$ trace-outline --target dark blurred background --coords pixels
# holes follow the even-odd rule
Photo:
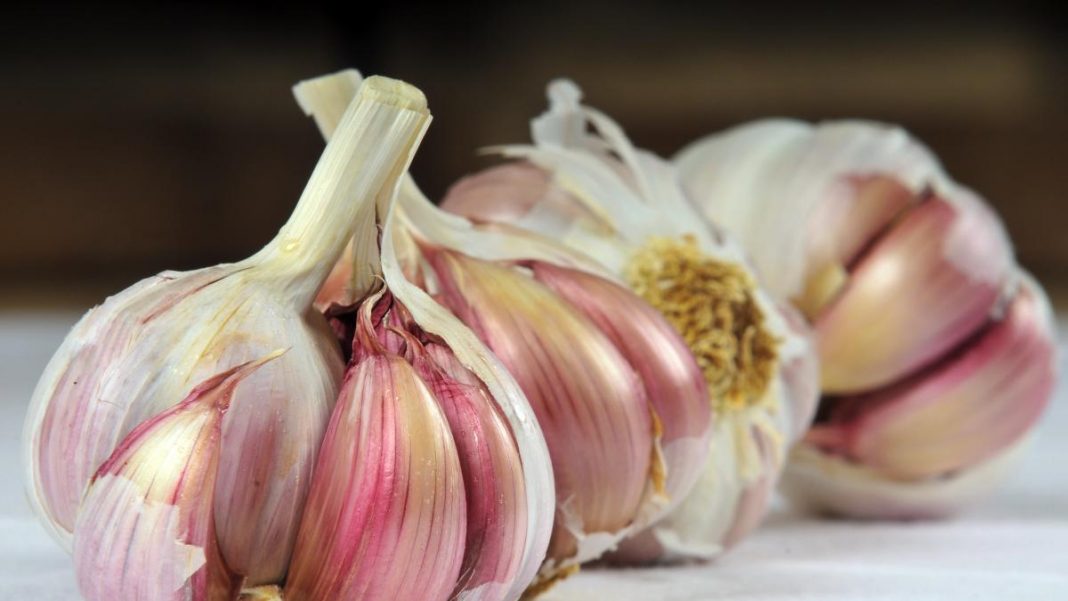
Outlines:
[[[4,152],[0,161],[0,304],[7,306],[84,305],[162,268],[189,268],[244,257],[270,238],[296,201],[322,147],[316,128],[296,107],[288,90],[295,81],[350,66],[411,81],[426,91],[435,120],[412,169],[425,188],[436,196],[455,178],[490,162],[474,152],[480,145],[527,140],[527,121],[544,107],[544,85],[551,77],[567,75],[584,87],[588,101],[618,119],[638,144],[668,155],[698,136],[764,115],[809,118],[863,117],[900,123],[934,148],[955,178],[978,190],[993,203],[1008,223],[1021,261],[1063,297],[1068,280],[1068,174],[1068,44],[1065,19],[1054,3],[969,4],[963,12],[929,2],[814,7],[807,3],[750,3],[741,7],[709,2],[680,5],[616,1],[483,5],[462,3],[385,3],[373,8],[354,3],[312,8],[253,3],[110,6],[38,4],[31,8],[6,8],[0,22],[0,144]]]

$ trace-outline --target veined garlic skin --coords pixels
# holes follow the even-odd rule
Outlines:
[[[693,143],[675,158],[690,197],[705,216],[736,234],[778,297],[790,300],[810,319],[818,341],[824,397],[820,419],[790,463],[785,490],[800,503],[817,509],[866,518],[938,517],[956,512],[994,487],[1051,396],[1055,376],[1053,324],[1043,290],[1015,264],[1007,233],[993,211],[973,192],[951,180],[927,149],[901,130],[873,123],[847,121],[812,125],[795,121],[771,120],[747,124]]]
[[[445,416],[435,397],[410,363],[385,349],[369,330],[372,301],[366,304],[357,336],[359,346],[323,443],[285,592],[287,598],[314,601],[349,599],[445,600],[453,590],[461,568],[466,530],[466,503],[458,453]]]
[[[806,325],[760,288],[740,248],[696,213],[677,182],[675,170],[666,162],[632,146],[617,124],[604,115],[579,103],[580,91],[569,81],[556,81],[549,86],[550,110],[531,124],[535,146],[505,146],[500,153],[526,161],[493,168],[461,180],[448,193],[441,206],[483,224],[480,231],[499,231],[504,224],[540,233],[594,259],[605,276],[633,290],[669,320],[694,353],[710,387],[709,403],[714,407],[710,453],[691,492],[671,500],[668,510],[654,519],[650,529],[624,543],[614,557],[622,562],[712,557],[737,540],[760,519],[791,443],[805,430],[814,410],[817,374]],[[744,367],[722,365],[723,345],[746,350]]]
[[[90,484],[75,526],[74,557],[80,591],[89,601],[125,599],[194,600],[235,599],[243,578],[228,569],[218,549],[213,505],[221,448],[222,420],[232,401],[237,384],[267,362],[277,358],[282,351],[237,367],[198,385],[181,404],[137,426],[100,468]]]
[[[507,422],[481,380],[465,367],[445,345],[432,342],[414,350],[414,366],[441,406],[456,444],[465,486],[467,511],[466,536],[462,562],[453,593],[460,599],[502,597],[508,592],[504,584],[512,582],[519,571],[526,530],[527,511],[522,461]]]
[[[551,454],[558,495],[557,526],[549,550],[550,561],[587,560],[584,539],[598,533],[614,533],[626,529],[640,509],[650,477],[654,429],[642,382],[613,344],[594,325],[538,282],[509,268],[448,251],[432,250],[427,253],[440,287],[438,297],[492,349],[513,374],[533,406]]]
[[[279,583],[285,576],[317,452],[337,393],[343,367],[340,351],[322,315],[312,308],[312,299],[359,223],[367,223],[383,190],[388,192],[406,167],[428,121],[425,100],[418,90],[394,80],[375,78],[366,81],[340,121],[335,141],[326,148],[290,220],[263,250],[242,262],[183,273],[167,272],[140,282],[91,311],[76,325],[47,367],[35,391],[27,419],[25,448],[31,499],[42,520],[68,549],[85,490],[99,466],[134,427],[175,406],[198,381],[278,348],[290,349],[285,355],[248,377],[236,390],[233,407],[223,418],[218,482],[213,502],[220,549],[228,567],[247,579],[249,585]]]

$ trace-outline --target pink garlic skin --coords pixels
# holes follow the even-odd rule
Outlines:
[[[716,550],[700,550],[663,544],[656,531],[665,525],[648,528],[625,540],[609,557],[610,562],[623,565],[664,564],[713,558],[743,541],[748,534],[761,524],[769,508],[774,491],[783,473],[784,452],[769,440],[770,434],[763,427],[754,426],[747,429],[747,434],[756,444],[761,465],[760,475],[754,480],[744,483],[733,496],[721,490],[716,491],[716,503],[731,504],[726,518],[713,532],[705,531],[698,538],[708,542],[715,541]],[[778,432],[786,437],[788,446],[796,443],[805,435],[812,421],[819,399],[819,365],[812,346],[811,332],[800,313],[789,306],[783,305],[777,307],[792,335],[806,346],[786,359],[781,367],[779,389],[782,395],[781,412],[786,414]],[[685,515],[676,522],[668,515],[667,531],[687,530],[691,525]],[[732,436],[730,432],[713,431],[712,438]],[[708,461],[715,462],[714,454]],[[687,499],[685,505],[695,502]]]
[[[432,343],[425,346],[425,356],[417,350],[414,362],[417,371],[439,402],[455,440],[464,481],[467,506],[467,533],[460,575],[452,597],[484,588],[485,599],[503,599],[520,566],[526,536],[527,510],[521,459],[506,421],[483,384],[444,345]]]
[[[934,196],[908,211],[851,267],[848,281],[835,299],[819,313],[814,322],[822,364],[824,393],[837,394],[870,390],[895,382],[945,354],[985,324],[1010,279],[1012,255],[995,216],[979,203],[953,204]]]
[[[464,487],[457,451],[444,416],[431,393],[410,364],[400,356],[372,351],[349,370],[324,439],[285,587],[285,597],[310,601],[359,600],[431,601],[448,599],[454,588],[463,558],[466,524]]]
[[[897,480],[928,478],[964,469],[988,460],[1021,439],[1040,416],[1051,396],[1055,378],[1055,343],[1039,288],[1026,279],[1004,315],[979,333],[978,337],[930,368],[887,389],[870,394],[836,400],[829,420],[814,427],[806,439],[826,452],[841,455]]]
[[[669,502],[658,514],[666,513],[687,495],[695,483],[708,456],[708,445],[711,434],[712,414],[707,384],[692,354],[680,336],[661,314],[635,294],[623,287],[598,276],[541,262],[533,262],[529,265],[534,278],[579,309],[609,338],[639,376],[661,427],[660,444],[667,470],[665,490]]]
[[[236,385],[270,358],[248,363],[201,383],[178,405],[140,424],[120,444],[95,474],[74,529],[74,559],[80,592],[90,601],[210,601],[236,598],[243,578],[229,571],[221,557],[216,540],[213,500],[221,447],[223,416],[230,406]]]
[[[166,273],[144,279],[92,309],[76,324],[64,345],[74,354],[68,360],[62,347],[55,355],[64,361],[57,365],[50,364],[41,380],[48,382],[50,399],[39,426],[41,442],[30,450],[39,456],[38,476],[44,509],[67,533],[73,530],[78,508],[90,480],[121,439],[139,423],[152,415],[140,415],[128,420],[126,414],[133,402],[134,398],[119,398],[98,407],[93,398],[95,390],[106,385],[104,365],[115,358],[122,358],[135,342],[137,323],[124,319],[116,319],[126,307],[136,302],[145,304],[147,314],[153,315],[173,304],[175,300],[221,276],[209,271],[200,271],[182,278]],[[94,419],[87,418],[92,411],[97,415]]]
[[[425,249],[441,288],[439,300],[476,333],[509,369],[530,401],[546,439],[552,461],[559,500],[549,560],[565,560],[584,552],[574,532],[614,533],[628,526],[642,507],[649,478],[653,439],[652,418],[640,379],[609,339],[587,318],[545,286],[510,267],[494,264],[442,249]]]
[[[40,421],[27,429],[31,436],[29,452],[37,455],[36,475],[40,499],[61,540],[70,536],[78,506],[93,473],[134,426],[181,401],[180,391],[199,380],[277,348],[295,348],[245,380],[238,389],[235,409],[226,413],[215,508],[220,547],[229,566],[256,584],[281,580],[286,571],[314,460],[343,369],[337,345],[324,320],[317,314],[300,315],[276,299],[257,294],[235,295],[220,289],[225,278],[243,278],[241,267],[226,265],[189,272],[167,272],[139,282],[94,308],[75,326],[42,377],[34,396],[42,395]],[[196,333],[181,324],[191,310],[201,319],[227,323],[225,330],[211,340],[187,340]],[[161,358],[174,362],[188,360],[181,369],[158,370]],[[265,315],[274,323],[269,332],[263,330]]]
[[[508,163],[503,165],[492,167],[459,180],[450,187],[440,205],[443,209],[476,221],[512,223],[525,215],[548,196],[563,193],[550,186],[550,179],[542,169],[529,163]]]

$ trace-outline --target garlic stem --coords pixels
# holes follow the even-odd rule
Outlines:
[[[468,251],[477,246],[479,256],[498,260],[537,259],[570,266],[608,279],[617,279],[591,258],[544,238],[525,235],[522,230],[501,232],[498,227],[480,227],[457,215],[438,210],[420,189],[409,173],[401,178],[398,202],[404,207],[399,213],[408,228],[446,247],[461,251]],[[335,134],[344,109],[360,86],[361,76],[357,71],[350,69],[300,82],[294,87],[293,93],[302,110],[314,119],[324,138],[329,141]],[[356,290],[367,290],[377,273],[369,273],[365,265],[379,265],[377,239],[367,236],[362,239],[372,243],[360,245],[359,236],[351,259],[357,263],[354,267],[350,287]],[[387,210],[379,205],[379,219],[383,220]]]
[[[355,98],[344,112],[334,134],[314,170],[291,217],[271,242],[249,261],[260,264],[286,279],[287,292],[294,307],[302,308],[308,306],[357,227],[363,228],[357,234],[358,239],[375,238],[374,220],[368,218],[383,187],[404,172],[430,120],[424,95],[416,88],[402,82],[372,76],[362,83]],[[408,159],[389,169],[392,157],[408,154]],[[416,135],[396,135],[408,131],[418,131]]]

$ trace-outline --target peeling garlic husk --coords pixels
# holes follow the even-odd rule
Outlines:
[[[674,326],[698,361],[708,385],[714,423],[708,446],[709,454],[691,491],[671,500],[671,507],[630,532],[611,558],[619,563],[713,557],[743,537],[762,517],[790,445],[805,431],[815,408],[817,372],[806,324],[791,308],[778,304],[764,291],[739,246],[695,212],[678,183],[669,163],[633,147],[617,124],[604,115],[579,103],[580,93],[571,81],[556,81],[549,86],[550,110],[531,124],[535,146],[504,146],[497,151],[522,161],[490,169],[457,182],[443,201],[442,207],[476,221],[475,232],[501,234],[519,229],[544,235],[594,259],[600,274],[634,291]],[[724,349],[743,349],[732,357]]]
[[[863,518],[939,517],[955,513],[994,488],[1022,448],[1051,395],[1056,375],[1054,329],[1048,302],[1040,286],[1015,264],[1011,244],[998,217],[975,193],[950,179],[931,152],[898,128],[853,120],[814,125],[793,121],[769,120],[751,123],[695,142],[680,153],[675,160],[689,195],[704,216],[736,234],[777,297],[790,300],[809,318],[818,340],[823,398],[817,424],[794,453],[783,486],[789,496],[805,507]]]
[[[201,383],[178,405],[142,423],[127,436],[98,470],[89,486],[75,525],[73,553],[79,588],[87,599],[154,599],[159,601],[189,599],[234,599],[244,578],[228,569],[218,546],[213,506],[221,451],[222,419],[231,404],[236,386],[261,366],[284,353],[279,350],[263,358],[239,366]]]
[[[337,139],[326,148],[290,220],[264,249],[244,261],[188,272],[166,272],[138,283],[91,310],[72,330],[45,370],[30,403],[24,441],[30,499],[45,525],[67,549],[87,548],[90,529],[80,512],[86,491],[98,469],[132,430],[179,404],[198,381],[282,347],[289,352],[250,375],[235,388],[232,408],[223,416],[216,482],[211,503],[219,550],[225,564],[249,586],[282,582],[287,570],[319,445],[338,391],[343,365],[335,337],[311,301],[358,224],[373,219],[376,201],[405,170],[429,119],[422,92],[393,79],[368,79],[341,117]],[[129,589],[119,599],[157,599],[143,589]],[[165,520],[174,512],[164,503],[151,514]],[[130,569],[157,569],[150,556]],[[90,600],[115,598],[83,587]],[[130,554],[154,553],[151,549],[134,548]]]

